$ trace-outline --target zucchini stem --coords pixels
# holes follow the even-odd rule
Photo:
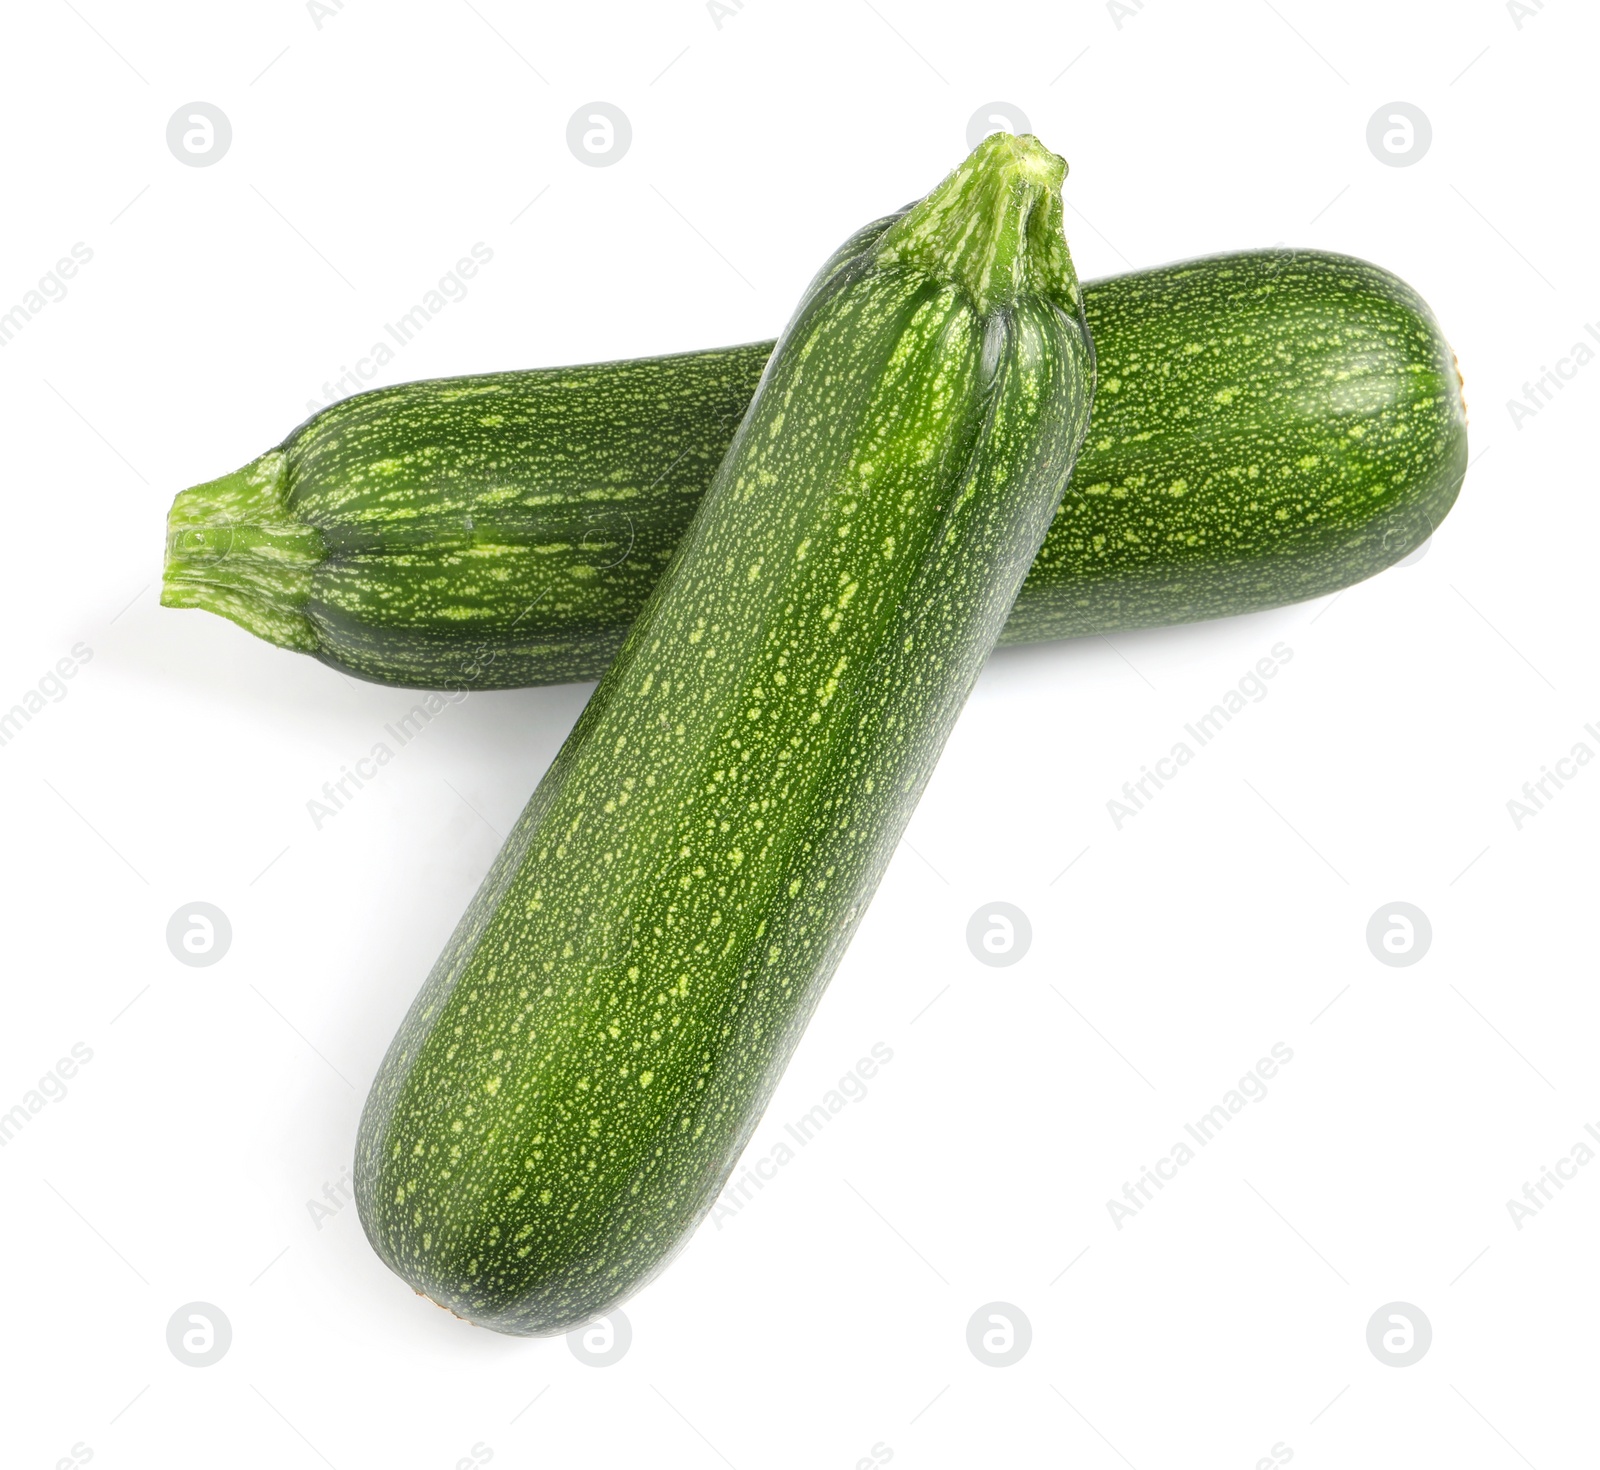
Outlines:
[[[199,608],[229,619],[256,636],[278,646],[304,652],[316,652],[320,644],[315,627],[302,611],[311,594],[312,573],[326,551],[317,529],[296,521],[287,506],[286,455],[275,448],[233,473],[180,492],[169,511],[161,604],[168,607]]]
[[[1009,306],[1022,294],[1044,295],[1072,317],[1080,314],[1079,285],[1064,235],[1061,190],[1068,166],[1034,137],[997,133],[986,138],[960,166],[883,234],[873,251],[881,264],[906,263],[960,284],[980,316]]]

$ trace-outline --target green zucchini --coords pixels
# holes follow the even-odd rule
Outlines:
[[[773,346],[763,343],[673,357],[415,383],[363,393],[324,410],[244,470],[179,494],[171,512],[163,603],[211,609],[269,640],[370,680],[419,688],[499,688],[597,677],[605,669],[665,565],[732,438]],[[1074,479],[1001,641],[1030,642],[1231,615],[1324,595],[1370,576],[1417,548],[1450,510],[1466,469],[1467,429],[1452,355],[1427,305],[1394,275],[1347,257],[1278,249],[1211,258],[1091,283],[1084,290],[1103,380]]]
[[[393,1042],[363,1111],[354,1172],[359,1215],[378,1255],[416,1289],[473,1322],[520,1336],[561,1332],[608,1310],[654,1275],[687,1239],[728,1176],[876,886],[1054,514],[1088,421],[1094,365],[1062,224],[1062,162],[1032,138],[993,135],[924,200],[887,227],[871,227],[821,274],[801,303],[671,565],[532,799]]]

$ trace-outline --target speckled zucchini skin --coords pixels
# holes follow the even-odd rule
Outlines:
[[[517,1335],[559,1333],[608,1310],[655,1274],[688,1238],[731,1170],[873,892],[1050,523],[1089,418],[1093,358],[1061,229],[1060,161],[1030,139],[998,134],[881,239],[825,278],[804,299],[671,566],[531,801],[392,1045],[365,1106],[356,1156],[356,1194],[363,1225],[378,1254],[413,1287],[473,1322]]]
[[[416,688],[497,688],[599,677],[662,571],[730,441],[772,349],[763,343],[673,357],[415,383],[359,395],[323,411],[246,470],[179,495],[171,516],[165,603],[208,608],[359,677]],[[1220,256],[1090,283],[1084,297],[1105,383],[1068,493],[1001,641],[1030,642],[1231,615],[1324,595],[1371,576],[1417,548],[1450,511],[1466,469],[1467,429],[1453,357],[1426,303],[1391,273],[1347,257],[1277,249]]]
[[[1085,289],[1101,370],[1091,427],[1067,494],[1021,594],[1001,642],[1023,643],[1232,615],[1287,604],[1341,590],[1399,561],[1427,540],[1453,506],[1467,469],[1467,423],[1455,358],[1425,301],[1391,273],[1349,257],[1281,249],[1211,258],[1108,280]]]
[[[346,672],[382,683],[446,689],[515,687],[598,677],[669,562],[748,405],[772,343],[663,358],[412,383],[356,395],[314,415],[280,446],[234,474],[179,494],[170,513],[164,604],[208,608],[281,645],[307,652]]]

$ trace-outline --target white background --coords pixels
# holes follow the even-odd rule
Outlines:
[[[319,27],[303,4],[46,2],[7,14],[1,310],[81,240],[93,261],[0,352],[6,518],[0,708],[18,700],[79,641],[93,659],[0,753],[9,1016],[0,1038],[0,1112],[80,1042],[94,1057],[0,1152],[7,1255],[5,1465],[448,1467],[478,1463],[778,1467],[1064,1463],[1078,1467],[1311,1466],[1566,1465],[1592,1459],[1600,1160],[1518,1230],[1505,1203],[1600,1124],[1592,913],[1597,765],[1517,831],[1505,803],[1600,720],[1592,636],[1596,364],[1519,430],[1505,405],[1600,318],[1594,271],[1593,7],[1553,0],[1520,24],[1500,0],[1147,0],[1119,25],[1103,3],[746,2],[719,24],[694,0],[564,7],[350,0]],[[634,1343],[615,1367],[585,1366],[564,1341],[495,1337],[422,1303],[369,1252],[352,1205],[319,1219],[309,1207],[347,1168],[364,1091],[404,1009],[585,698],[582,686],[477,695],[448,711],[319,832],[306,804],[412,702],[156,600],[169,498],[263,451],[476,241],[495,258],[381,381],[695,348],[773,335],[816,265],[855,226],[924,192],[964,154],[970,117],[1002,98],[1070,161],[1068,229],[1084,277],[1276,241],[1348,251],[1397,270],[1433,303],[1466,371],[1475,458],[1458,506],[1421,561],[1325,601],[1215,624],[999,654],[981,681],[897,859],[751,1148],[759,1158],[877,1041],[894,1058],[821,1137],[627,1307]],[[1294,659],[1250,709],[1120,832],[1105,804],[1280,640]],[[1120,1231],[1106,1205],[1277,1042],[1294,1050],[1268,1092]],[[166,948],[168,916],[199,899],[230,916],[233,946],[214,968],[184,968]],[[566,147],[567,119],[594,98],[624,109],[634,142],[615,167],[584,167]],[[1430,916],[1432,950],[1410,969],[1381,966],[1364,940],[1369,916],[1398,899]],[[195,99],[226,112],[234,142],[214,167],[182,167],[165,145],[168,117]],[[1368,118],[1397,98],[1425,111],[1435,139],[1414,167],[1384,167],[1367,147]],[[1032,950],[1009,970],[976,963],[964,927],[992,899],[1031,916]],[[998,1299],[1028,1317],[1033,1345],[1012,1368],[980,1363],[965,1341],[973,1311]],[[1368,1318],[1400,1300],[1432,1322],[1428,1355],[1402,1370],[1368,1350]],[[200,1369],[167,1349],[171,1314],[200,1300],[232,1322],[228,1354]]]

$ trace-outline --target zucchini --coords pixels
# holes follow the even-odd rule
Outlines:
[[[804,297],[675,558],[536,792],[405,1020],[379,1070],[361,1120],[354,1179],[360,1217],[377,1254],[415,1289],[479,1325],[522,1336],[563,1332],[610,1309],[654,1275],[685,1242],[730,1173],[872,894],[1055,512],[1089,417],[1093,366],[1079,292],[1061,227],[1063,163],[1032,138],[993,135],[925,199],[836,258]]]
[[[771,352],[771,342],[656,359],[420,382],[363,393],[324,410],[242,471],[178,495],[170,519],[163,603],[215,611],[262,637],[379,683],[447,689],[510,687],[596,677],[606,668],[670,556],[727,447]],[[1014,644],[1231,615],[1324,595],[1371,576],[1418,547],[1450,510],[1466,470],[1467,429],[1452,355],[1426,303],[1392,274],[1353,259],[1314,252],[1275,250],[1216,257],[1091,283],[1084,291],[1103,381],[1074,479],[1001,641]]]

